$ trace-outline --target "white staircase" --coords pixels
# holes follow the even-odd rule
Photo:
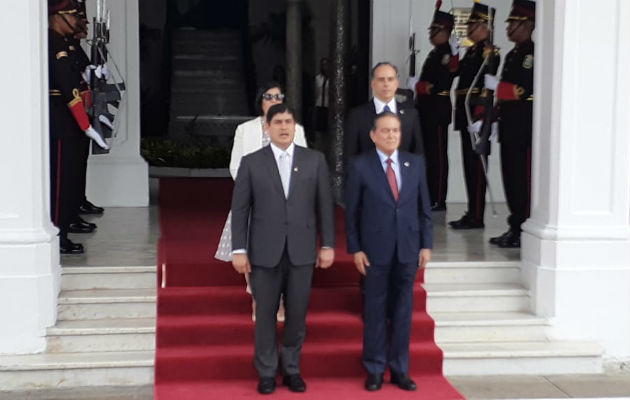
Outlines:
[[[47,331],[48,350],[42,354],[18,356],[0,356],[0,386],[3,390],[50,387],[146,385],[152,383],[155,341],[156,267],[64,267],[62,279],[62,291],[59,297],[58,323]],[[546,319],[531,315],[529,292],[519,284],[518,262],[433,262],[425,273],[428,310],[436,322],[435,339],[444,352],[444,371],[446,375],[598,373],[602,371],[602,349],[597,343],[587,342],[553,341],[548,339]]]
[[[541,375],[579,373],[603,373],[602,357],[603,349],[598,343],[583,341],[554,341],[549,339],[547,319],[537,317],[531,313],[530,293],[520,283],[519,262],[433,262],[427,269],[425,276],[427,295],[427,310],[436,322],[435,339],[444,352],[444,373],[449,376],[460,375]]]
[[[47,349],[45,353],[30,355],[0,356],[0,386],[3,390],[57,387],[149,385],[153,383],[153,372],[155,340],[156,291],[156,267],[63,267],[61,290],[58,301],[58,323],[47,330]]]

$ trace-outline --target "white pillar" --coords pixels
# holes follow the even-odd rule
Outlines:
[[[123,102],[118,116],[121,120],[118,136],[113,140],[110,153],[106,155],[90,156],[88,169],[87,188],[87,198],[99,206],[124,206],[128,207],[148,205],[148,165],[140,155],[140,132],[139,21],[138,0],[110,0],[106,2],[111,14],[110,43],[109,47],[112,57],[118,65],[126,83],[126,102]],[[95,15],[95,2],[87,1],[89,16]],[[113,65],[110,61],[109,68],[113,71]]]
[[[0,186],[2,190],[0,204],[0,352],[13,354],[38,352],[45,349],[45,328],[54,324],[56,316],[56,302],[60,280],[59,254],[57,232],[50,222],[49,210],[48,95],[47,16],[46,2],[39,0],[25,0],[13,3],[0,14],[0,47],[5,57],[0,65],[0,86],[3,90],[3,99],[0,103],[0,120],[2,124],[2,133],[0,137]]]
[[[532,290],[536,314],[552,318],[552,336],[559,338],[590,338],[603,343],[608,357],[623,358],[630,356],[630,233],[629,229],[630,155],[628,138],[630,130],[630,47],[627,42],[630,29],[630,3],[626,0],[556,0],[539,2],[537,11],[533,179],[532,216],[524,225],[522,256],[524,281]]]

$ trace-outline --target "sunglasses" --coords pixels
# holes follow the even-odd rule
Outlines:
[[[274,100],[281,101],[284,99],[285,95],[281,93],[280,94],[276,94],[264,93],[262,96],[263,99],[269,101]]]

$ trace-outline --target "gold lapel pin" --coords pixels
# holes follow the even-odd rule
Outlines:
[[[405,167],[409,167],[410,165],[411,164],[407,161],[405,161],[404,164]]]
[[[298,167],[294,167],[294,172],[298,172],[299,171]]]

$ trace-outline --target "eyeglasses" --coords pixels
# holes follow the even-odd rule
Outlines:
[[[263,99],[269,101],[274,100],[281,101],[284,99],[285,95],[281,93],[277,94],[264,93],[262,96]]]

